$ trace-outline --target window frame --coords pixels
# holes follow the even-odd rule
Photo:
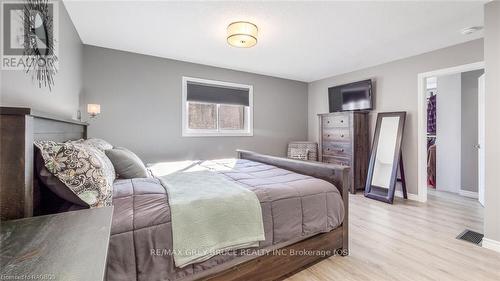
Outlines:
[[[182,79],[182,98],[181,102],[182,114],[182,137],[221,137],[226,136],[230,137],[239,136],[253,136],[253,85],[248,85],[228,82],[183,76]],[[244,119],[245,129],[241,130],[230,129],[222,130],[219,129],[219,108],[220,104],[217,104],[216,121],[216,130],[192,129],[189,128],[188,115],[187,86],[188,82],[192,82],[216,86],[230,87],[244,89],[248,89],[249,95],[249,107],[245,106],[244,115]]]

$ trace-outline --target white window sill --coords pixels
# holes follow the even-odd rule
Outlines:
[[[253,132],[212,132],[214,133],[208,132],[183,132],[181,137],[249,137],[253,136]]]

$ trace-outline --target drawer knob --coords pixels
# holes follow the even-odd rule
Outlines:
[[[330,137],[329,133],[327,136]]]
[[[330,122],[331,121],[327,121],[328,125]]]
[[[341,149],[340,152],[344,152],[344,149]]]
[[[341,136],[343,139],[344,135],[344,134],[342,134]]]
[[[345,121],[343,120],[339,121],[342,123]]]

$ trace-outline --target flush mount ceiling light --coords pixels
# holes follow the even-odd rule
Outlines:
[[[464,35],[468,35],[474,33],[483,29],[483,27],[481,26],[471,26],[473,27],[468,27],[464,28],[459,32]]]
[[[244,48],[248,48],[252,47],[257,43],[257,39],[258,29],[256,25],[252,23],[243,21],[237,21],[239,22],[234,22],[228,25],[227,30],[227,40],[228,44],[234,47]]]

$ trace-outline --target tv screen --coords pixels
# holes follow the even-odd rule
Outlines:
[[[368,110],[372,109],[372,84],[371,80],[366,80],[357,82],[333,87],[328,89],[329,101],[329,111],[332,112],[348,111],[363,110]]]

